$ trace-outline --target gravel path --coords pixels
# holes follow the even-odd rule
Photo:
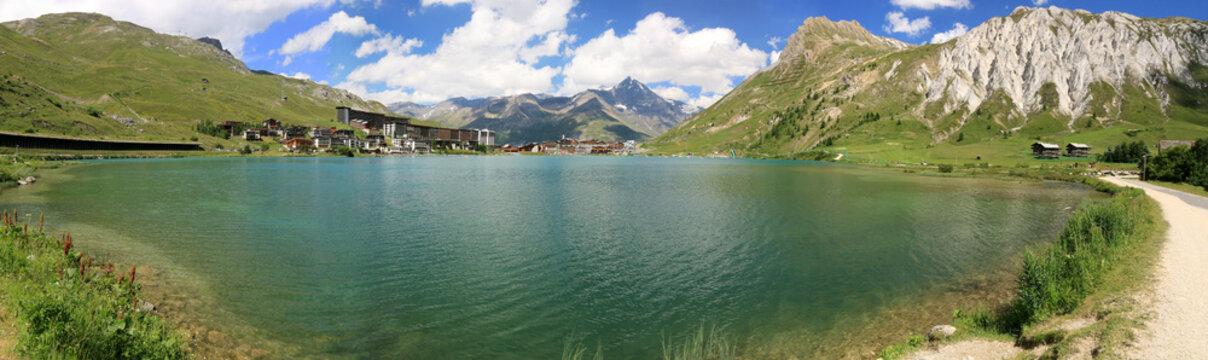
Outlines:
[[[1147,328],[1138,338],[1137,357],[1145,359],[1203,359],[1208,357],[1208,198],[1188,194],[1147,184],[1134,180],[1114,178],[1102,178],[1107,181],[1120,185],[1140,188],[1159,203],[1166,219],[1170,225],[1156,274],[1158,279],[1153,319],[1147,321]]]

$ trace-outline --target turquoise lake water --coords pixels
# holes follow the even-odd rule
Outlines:
[[[1090,190],[1071,184],[928,177],[892,171],[812,162],[598,157],[429,157],[379,158],[266,158],[127,160],[99,162],[60,170],[35,186],[6,190],[0,201],[25,213],[46,212],[51,231],[71,231],[82,249],[156,268],[166,283],[185,294],[176,307],[195,314],[203,323],[282,357],[473,359],[556,359],[568,342],[602,347],[607,358],[659,358],[662,342],[703,325],[721,327],[747,357],[864,357],[877,342],[859,334],[875,329],[885,340],[924,330],[933,323],[910,323],[947,318],[955,304],[975,293],[999,293],[1024,248],[1051,239]]]

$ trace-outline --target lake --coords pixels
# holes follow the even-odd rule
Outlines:
[[[949,319],[955,306],[1002,299],[1009,292],[1014,269],[1024,249],[1053,239],[1082,199],[1098,195],[1073,184],[920,176],[893,170],[799,161],[517,156],[377,158],[244,158],[99,161],[52,171],[34,186],[3,190],[3,204],[29,214],[46,213],[48,232],[71,231],[82,250],[153,268],[154,287],[168,292],[160,306],[189,314],[197,323],[282,358],[558,359],[566,343],[602,348],[606,358],[660,358],[662,344],[703,326],[721,329],[747,357],[858,357]]]

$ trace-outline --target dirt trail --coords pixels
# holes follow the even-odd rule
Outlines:
[[[1188,194],[1147,184],[1134,180],[1115,178],[1102,178],[1118,185],[1140,188],[1159,203],[1166,220],[1170,225],[1156,273],[1157,277],[1153,318],[1146,323],[1147,328],[1138,338],[1136,357],[1144,359],[1202,359],[1208,355],[1208,198]]]

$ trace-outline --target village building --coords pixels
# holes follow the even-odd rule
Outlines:
[[[380,134],[371,134],[366,136],[364,147],[367,148],[378,148],[382,147],[386,145],[386,139],[384,135]]]
[[[1090,157],[1090,152],[1091,148],[1089,145],[1078,143],[1069,143],[1066,147],[1067,152],[1067,156],[1072,157],[1085,158]]]
[[[1182,140],[1159,140],[1159,153],[1165,150],[1173,147],[1182,146],[1193,147],[1196,143],[1196,141]]]
[[[244,136],[244,140],[249,141],[260,141],[264,133],[265,129],[259,128],[249,129],[245,130],[243,136]]]
[[[326,137],[330,138],[333,134],[336,129],[333,127],[315,127],[311,129],[309,136],[312,138]]]
[[[282,138],[286,139],[305,138],[307,134],[307,128],[300,126],[291,126],[283,130]]]
[[[311,149],[315,148],[313,140],[302,138],[295,138],[287,140],[282,144],[291,151],[299,151],[305,149]]]
[[[352,139],[356,138],[356,134],[355,130],[345,129],[340,129],[333,131],[332,136],[341,140],[348,139],[352,138]]]
[[[1042,142],[1037,142],[1032,144],[1033,156],[1044,159],[1056,159],[1060,157],[1061,147],[1055,144],[1051,144]]]
[[[239,136],[235,133],[235,129],[243,127],[243,123],[238,121],[225,121],[217,125],[229,136]]]
[[[337,122],[352,125],[352,122],[357,121],[363,122],[365,128],[378,129],[382,129],[385,124],[390,122],[407,124],[411,123],[411,119],[407,117],[399,117],[377,113],[354,110],[348,107],[342,106],[336,107],[337,113]]]

